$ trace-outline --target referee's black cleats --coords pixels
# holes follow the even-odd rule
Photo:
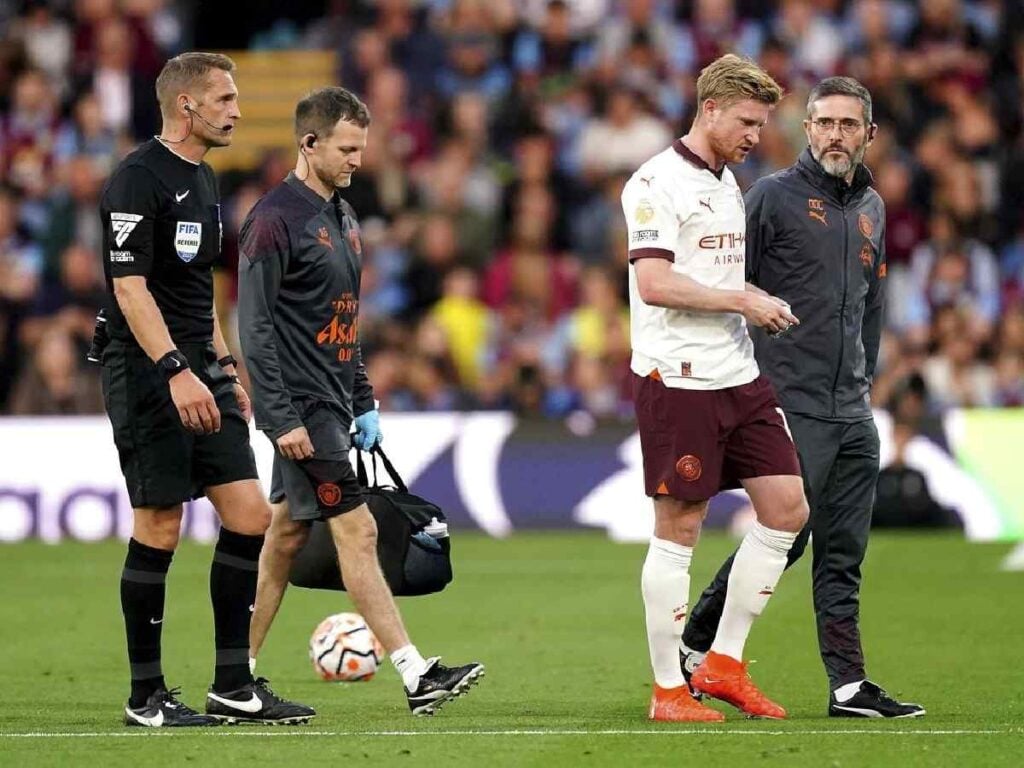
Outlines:
[[[483,664],[474,663],[452,668],[441,665],[439,657],[433,657],[427,660],[427,669],[419,679],[417,687],[414,691],[405,690],[411,712],[415,715],[432,715],[446,703],[467,693],[470,688],[478,682],[485,672]]]
[[[144,706],[135,708],[126,705],[124,713],[124,722],[126,726],[141,727],[202,727],[215,726],[219,724],[218,718],[200,714],[175,698],[180,694],[180,688],[167,689],[161,687],[149,696]]]
[[[261,677],[248,684],[232,692],[220,693],[210,690],[207,695],[206,713],[219,721],[231,725],[241,723],[255,723],[269,725],[292,725],[306,723],[316,715],[315,710],[310,707],[283,699],[272,691],[266,678]]]
[[[871,681],[866,680],[861,683],[859,690],[848,701],[838,702],[834,692],[830,696],[828,715],[832,717],[880,718],[908,718],[926,715],[926,710],[918,704],[898,702],[888,695],[886,691]]]

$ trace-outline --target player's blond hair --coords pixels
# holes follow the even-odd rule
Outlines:
[[[704,101],[713,98],[720,107],[729,105],[734,102],[749,99],[775,106],[783,97],[783,89],[767,72],[750,59],[733,54],[726,54],[706,66],[701,72],[697,80],[697,92],[698,114],[702,113]]]
[[[165,119],[174,113],[175,100],[180,93],[190,91],[205,91],[207,77],[211,70],[218,69],[230,73],[234,71],[235,65],[232,59],[223,54],[199,52],[186,52],[172,58],[165,64],[156,81],[156,94],[162,114]]]

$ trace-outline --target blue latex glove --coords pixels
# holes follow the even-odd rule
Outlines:
[[[356,448],[362,451],[369,451],[376,445],[382,443],[383,437],[380,427],[379,411],[374,409],[355,418],[356,431],[353,437],[353,442]]]

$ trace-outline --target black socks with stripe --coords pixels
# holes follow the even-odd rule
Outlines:
[[[224,693],[236,690],[253,681],[248,667],[249,649],[249,627],[256,594],[258,563],[264,537],[236,533],[222,527],[217,541],[210,573],[210,591],[214,615],[216,655],[216,664],[213,688],[216,692]]]
[[[165,686],[161,665],[161,636],[164,614],[166,577],[174,552],[152,548],[131,538],[120,582],[120,595],[126,630],[128,654],[131,673],[131,694],[128,705],[134,709],[143,706],[154,691]]]

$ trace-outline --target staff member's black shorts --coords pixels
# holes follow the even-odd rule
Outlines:
[[[349,429],[340,416],[328,406],[314,406],[303,414],[303,422],[315,451],[313,458],[300,461],[295,461],[284,457],[275,449],[269,500],[275,504],[287,499],[290,518],[294,521],[310,521],[326,519],[351,511],[364,503],[361,487],[349,459],[350,445]]]
[[[249,440],[249,429],[235,396],[233,383],[217,362],[217,353],[212,345],[180,345],[179,349],[188,357],[191,369],[212,392],[221,415],[221,431],[208,435],[196,435],[185,428],[170,397],[169,385],[146,354],[140,348],[112,342],[104,352],[102,378],[105,407],[111,422],[115,443],[133,508],[171,506],[202,496],[205,488],[236,481],[258,478],[254,457]]]

